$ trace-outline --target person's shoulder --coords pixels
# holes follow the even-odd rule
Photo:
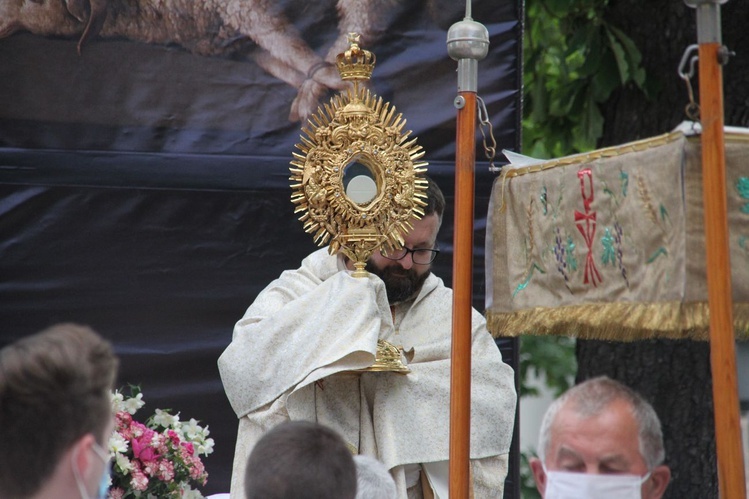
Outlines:
[[[304,258],[298,268],[284,270],[277,280],[282,282],[291,279],[295,279],[302,276],[318,281],[324,281],[338,271],[337,260],[337,256],[328,254],[328,246],[317,250],[311,253]]]
[[[338,259],[337,255],[331,255],[327,246],[315,251],[303,259],[301,266],[297,271],[305,271],[310,272],[323,280],[329,277],[338,271]]]
[[[284,270],[279,276],[268,283],[258,295],[253,303],[253,307],[259,303],[265,304],[277,300],[285,302],[303,295],[313,290],[337,271],[336,264],[336,257],[328,254],[326,248],[317,250],[305,257],[298,268]]]

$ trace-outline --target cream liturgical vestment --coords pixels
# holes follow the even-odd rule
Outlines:
[[[247,459],[256,441],[269,429],[286,420],[313,420],[337,429],[354,452],[371,455],[383,462],[394,476],[401,498],[421,497],[420,469],[439,492],[439,475],[444,473],[449,456],[450,357],[452,318],[452,292],[437,276],[429,275],[416,299],[389,307],[383,282],[377,277],[355,278],[346,270],[341,256],[330,256],[326,247],[308,256],[298,270],[286,271],[263,291],[235,327],[232,341],[218,361],[222,381],[231,404],[240,419],[231,488],[231,498],[244,498],[244,473]],[[502,361],[501,354],[485,326],[485,318],[473,310],[472,353],[471,455],[475,498],[501,497],[514,421],[516,398],[512,369]],[[374,364],[378,338],[403,347],[410,373],[406,375],[390,372],[353,373]]]

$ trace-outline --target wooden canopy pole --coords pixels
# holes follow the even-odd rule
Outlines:
[[[447,42],[449,55],[458,62],[458,94],[454,102],[457,111],[455,191],[455,217],[453,271],[453,307],[451,363],[450,436],[449,499],[468,499],[470,495],[470,419],[472,304],[473,245],[475,173],[475,141],[477,106],[477,63],[487,55],[489,42],[488,32],[484,26],[470,18],[470,0],[467,0],[465,19],[453,25],[448,32]]]
[[[458,111],[457,120],[456,164],[455,179],[455,216],[453,274],[453,287],[454,291],[453,304],[451,366],[450,457],[450,497],[470,497],[462,492],[469,489],[470,406],[471,332],[472,328],[471,319],[472,296],[474,191],[475,177],[474,171],[475,145],[472,132],[475,132],[476,106],[476,94],[472,92],[459,92],[466,105]]]
[[[723,499],[746,499],[746,486],[741,441],[740,416],[735,358],[735,344],[732,308],[731,274],[728,231],[725,162],[723,90],[721,58],[727,57],[721,44],[720,15],[719,5],[728,0],[687,0],[687,4],[697,9],[699,52],[700,119],[702,127],[702,172],[709,314],[710,318],[710,344],[717,460],[720,494]]]

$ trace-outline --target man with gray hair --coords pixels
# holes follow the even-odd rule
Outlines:
[[[633,390],[607,377],[603,376],[588,380],[570,389],[550,405],[542,421],[538,446],[538,458],[531,459],[530,464],[538,490],[544,499],[587,498],[623,499],[627,498],[660,499],[667,488],[671,475],[669,467],[664,464],[665,454],[660,422],[652,406]]]

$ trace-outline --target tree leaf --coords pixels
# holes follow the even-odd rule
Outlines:
[[[642,55],[641,53],[631,38],[618,28],[607,23],[607,29],[616,36],[624,49],[631,70],[629,75],[631,80],[640,88],[643,86],[645,77],[644,69],[641,67]]]
[[[534,83],[531,89],[532,107],[530,117],[533,121],[542,122],[546,119],[548,115],[547,111],[548,107],[548,95],[543,81],[539,79],[534,82]]]
[[[579,128],[579,133],[574,143],[575,147],[579,150],[593,149],[603,132],[603,117],[598,105],[589,98],[588,103],[583,112]]]
[[[612,92],[617,88],[621,86],[618,69],[613,58],[602,58],[600,69],[593,75],[590,81],[592,97],[595,102],[602,102],[608,99]]]
[[[595,32],[591,33],[587,45],[587,51],[585,55],[583,64],[578,69],[579,76],[583,78],[596,74],[601,67],[603,56],[602,44],[600,42],[600,31],[596,30]]]
[[[620,81],[623,86],[629,79],[629,67],[625,51],[621,44],[616,38],[607,25],[604,28],[609,42],[608,45],[612,52],[616,61],[618,69],[619,69]]]

